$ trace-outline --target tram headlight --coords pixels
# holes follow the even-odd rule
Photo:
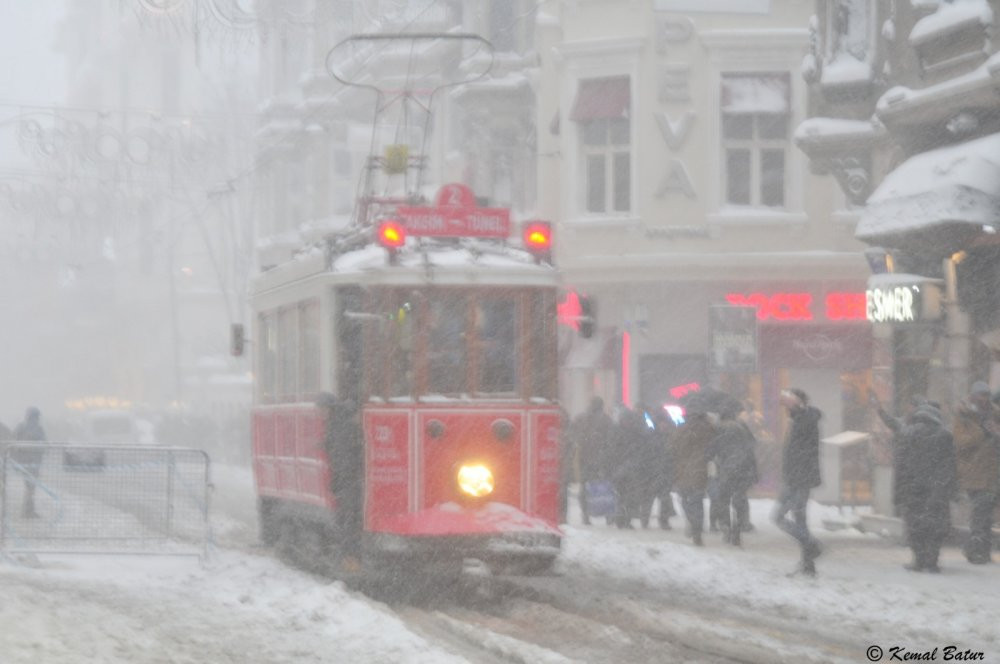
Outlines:
[[[468,464],[462,466],[458,469],[457,478],[458,485],[462,492],[472,497],[479,498],[489,495],[494,490],[495,482],[492,471],[486,466],[482,464]]]

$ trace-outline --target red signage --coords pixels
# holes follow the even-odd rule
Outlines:
[[[477,208],[475,197],[469,188],[460,184],[448,184],[441,188],[438,194],[435,207],[407,206],[400,206],[397,211],[398,220],[406,227],[407,233],[413,236],[440,237],[480,237],[509,238],[511,225],[509,208]]]
[[[814,321],[813,304],[813,295],[808,292],[793,292],[765,293],[757,292],[748,294],[738,293],[730,293],[725,296],[727,303],[738,306],[756,307],[758,320],[790,321]],[[834,292],[826,294],[824,303],[826,319],[832,321],[866,320],[865,301],[865,293],[843,292]]]
[[[675,399],[680,399],[691,393],[700,391],[701,387],[699,383],[695,382],[669,388],[669,394]]]

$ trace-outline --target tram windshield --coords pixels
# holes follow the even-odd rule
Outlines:
[[[555,365],[554,294],[544,289],[498,289],[437,288],[433,289],[389,289],[374,299],[390,313],[370,336],[368,388],[371,396],[394,398],[435,396],[450,397],[524,397],[555,398]]]

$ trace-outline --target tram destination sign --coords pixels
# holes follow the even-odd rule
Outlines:
[[[442,187],[438,194],[435,206],[400,206],[397,210],[398,221],[405,227],[407,233],[413,236],[444,237],[506,238],[510,236],[511,228],[510,211],[506,208],[496,208],[478,207],[474,194],[468,187],[460,184],[449,184]]]

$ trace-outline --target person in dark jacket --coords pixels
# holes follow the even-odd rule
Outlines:
[[[324,448],[327,454],[331,471],[331,491],[336,501],[337,528],[338,536],[345,552],[352,557],[360,553],[361,535],[363,528],[364,444],[360,408],[351,400],[335,398],[333,394],[323,393],[317,401],[325,419]]]
[[[799,571],[811,576],[816,574],[815,561],[822,549],[818,541],[810,534],[807,523],[807,507],[810,491],[821,484],[819,461],[819,421],[822,415],[818,409],[810,405],[807,394],[798,388],[781,392],[780,402],[787,409],[791,422],[782,458],[782,472],[783,486],[772,518],[779,527],[797,540],[801,549],[801,559]],[[786,517],[790,511],[794,519]]]
[[[579,502],[584,525],[590,525],[591,521],[587,503],[586,483],[610,480],[609,462],[614,428],[614,423],[605,411],[604,402],[600,397],[594,397],[585,413],[578,415],[571,424],[571,437],[579,467]]]
[[[707,413],[688,411],[686,422],[679,427],[674,438],[674,477],[675,487],[681,495],[682,506],[690,527],[692,540],[696,546],[703,546],[702,534],[704,526],[704,498],[708,480],[707,464],[711,444],[717,433],[716,427],[709,417]]]
[[[627,409],[622,411],[616,430],[614,449],[617,462],[612,477],[618,499],[616,509],[615,525],[619,528],[632,528],[632,519],[640,516],[645,477],[643,465],[646,457],[647,440],[652,436],[645,423],[643,414],[635,410]]]
[[[655,470],[655,479],[652,491],[652,500],[659,500],[658,522],[661,529],[667,530],[671,529],[670,519],[677,514],[673,503],[672,490],[674,477],[672,445],[677,426],[661,407],[652,415],[654,426],[654,448],[655,452],[651,463]]]
[[[634,478],[636,485],[636,514],[643,528],[648,528],[652,512],[652,507],[662,489],[665,448],[662,432],[657,430],[657,424],[653,414],[647,406],[641,404],[636,407],[644,429],[639,437],[640,443],[636,451],[637,457]]]
[[[24,475],[25,487],[22,509],[22,515],[26,518],[35,518],[39,516],[35,507],[35,492],[44,452],[39,446],[22,446],[14,450],[11,457]],[[47,441],[46,434],[40,422],[40,410],[33,406],[26,409],[24,421],[17,426],[13,433],[13,440],[17,443],[38,443]]]
[[[957,492],[956,462],[952,435],[943,427],[941,413],[937,408],[926,404],[918,407],[901,430],[900,437],[896,498],[901,502],[910,545],[915,559],[906,568],[917,571],[939,572],[938,559],[941,546],[950,531],[950,500]]]
[[[958,405],[953,422],[953,440],[956,452],[958,481],[960,488],[968,494],[972,509],[969,526],[969,538],[964,547],[966,558],[971,564],[986,564],[991,561],[993,512],[1000,492],[1000,410],[992,404],[989,386],[984,382],[978,381],[972,385],[968,400]]]
[[[735,401],[721,412],[718,433],[713,441],[710,455],[717,467],[718,495],[718,523],[726,541],[736,546],[741,545],[741,535],[749,521],[747,492],[759,479],[754,449],[757,442],[748,426],[737,418],[743,407]]]

